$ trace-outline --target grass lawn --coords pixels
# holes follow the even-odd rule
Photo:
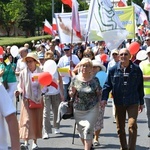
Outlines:
[[[40,40],[44,38],[45,39],[51,39],[51,36],[50,35],[46,35],[44,36],[39,36],[26,38],[24,37],[0,37],[0,46],[6,46],[11,45],[9,46],[16,45],[23,45],[25,43],[29,43],[33,40],[36,41]]]

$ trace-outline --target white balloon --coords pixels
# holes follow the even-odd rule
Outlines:
[[[137,53],[136,58],[138,60],[145,60],[147,57],[146,51],[145,50],[141,50]]]
[[[57,66],[54,60],[47,60],[44,64],[44,70],[43,68],[44,72],[48,72],[52,75],[56,72]]]
[[[17,46],[15,45],[13,45],[10,50],[11,55],[14,57],[16,57],[18,55],[19,51]]]

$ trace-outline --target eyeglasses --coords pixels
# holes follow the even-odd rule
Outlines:
[[[89,65],[80,65],[84,68],[87,68],[91,66]]]
[[[113,53],[112,55],[119,55],[117,53]]]
[[[33,60],[29,60],[31,61],[26,61],[27,65],[29,63],[33,63],[35,61]]]
[[[69,49],[65,49],[64,52],[71,50]]]
[[[89,54],[85,54],[84,57],[91,57],[93,55]]]
[[[118,54],[121,56],[128,56],[128,53],[120,53],[122,54]]]

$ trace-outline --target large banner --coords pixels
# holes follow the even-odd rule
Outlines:
[[[58,27],[58,31],[61,43],[71,43],[71,42],[75,43],[85,41],[85,37],[86,29],[85,31],[87,18],[88,12],[89,11],[80,11],[79,14],[80,22],[81,36],[83,37],[79,38],[78,35],[77,37],[75,32],[76,31],[72,30],[72,21],[71,16],[72,18],[72,13],[55,13],[56,22]],[[72,37],[70,36],[73,35]]]
[[[71,41],[74,43],[81,42],[86,40],[86,33],[87,35],[86,26],[88,14],[88,10],[86,11],[80,11],[79,13],[80,21],[80,25],[82,38],[77,37],[75,32],[73,30],[73,37],[71,37],[72,31],[71,16],[73,15],[70,13],[55,13],[56,23],[57,23],[59,36],[62,43],[71,43]],[[119,17],[119,18],[124,26],[128,32],[129,33],[127,37],[127,39],[131,39],[134,38],[135,34],[135,25],[134,14],[134,10],[133,6],[128,6],[126,7],[114,7],[115,11]],[[89,31],[89,36],[88,40],[90,41],[94,41],[103,40],[99,35],[97,35],[96,31],[91,31],[93,30]]]

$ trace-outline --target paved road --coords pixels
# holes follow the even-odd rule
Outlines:
[[[60,131],[61,129],[61,134],[56,134],[58,135],[52,134],[51,135],[50,139],[46,140],[40,139],[38,141],[38,145],[40,150],[83,150],[83,146],[82,146],[81,142],[78,137],[77,132],[76,132],[74,140],[74,144],[72,144],[74,125],[74,119],[70,119],[66,120],[62,120],[61,122],[61,126]],[[100,139],[99,140],[101,145],[99,147],[95,147],[95,150],[103,149],[106,150],[119,150],[119,140],[116,133],[116,124],[113,123],[111,101],[108,101],[108,104],[105,111],[104,125],[104,129],[102,131],[100,135]],[[148,131],[147,122],[145,112],[145,108],[144,110],[138,117],[138,130],[137,143],[136,150],[150,150],[150,138],[147,137]],[[30,144],[29,148],[31,149],[31,141]],[[18,114],[18,118],[19,120],[19,116]],[[127,129],[127,125],[126,123],[126,127]]]

